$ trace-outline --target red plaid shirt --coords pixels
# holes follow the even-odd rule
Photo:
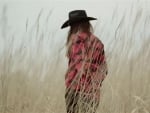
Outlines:
[[[81,33],[73,34],[71,37],[72,43],[70,48],[68,57],[69,57],[68,69],[66,75],[65,74],[65,79],[66,87],[69,88],[76,89],[74,90],[81,91],[81,89],[84,93],[86,91],[89,92],[94,90],[99,90],[102,82],[107,74],[107,67],[105,59],[104,48],[104,46],[100,40],[92,34],[88,35],[87,33],[79,32]]]

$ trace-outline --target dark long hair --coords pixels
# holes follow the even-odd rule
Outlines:
[[[68,33],[66,45],[67,47],[67,54],[66,52],[67,58],[69,56],[70,48],[72,43],[71,39],[71,35],[74,34],[75,34],[79,31],[85,32],[86,33],[90,35],[91,33],[92,31],[93,33],[93,29],[92,26],[89,21],[83,21],[85,22],[80,21],[82,22],[75,23],[71,25],[70,24],[70,29]]]

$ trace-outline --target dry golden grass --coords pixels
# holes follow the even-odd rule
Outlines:
[[[0,35],[3,46],[0,56],[0,113],[65,113],[65,106],[64,95],[65,91],[64,78],[64,74],[67,68],[67,60],[65,57],[65,49],[61,49],[59,52],[59,44],[52,38],[55,34],[51,33],[47,28],[47,23],[49,19],[50,13],[48,16],[44,25],[46,27],[42,28],[40,26],[40,17],[42,13],[40,13],[34,26],[30,29],[28,27],[28,20],[26,26],[26,31],[23,36],[24,37],[18,38],[16,36],[8,33],[7,26],[7,22],[5,19],[5,8],[1,20],[3,24],[1,27]],[[106,42],[106,53],[108,64],[109,69],[109,73],[105,81],[104,81],[101,93],[101,101],[97,113],[150,113],[150,67],[150,34],[148,30],[150,27],[150,17],[142,7],[136,7],[135,3],[130,12],[124,12],[121,17],[114,12],[112,16],[112,20],[103,26],[96,26],[96,31],[100,31],[100,36],[103,38],[113,37]],[[137,40],[138,37],[140,37],[138,42]],[[111,25],[111,28],[108,27]]]

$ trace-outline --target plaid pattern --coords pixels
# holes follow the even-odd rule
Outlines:
[[[65,83],[67,88],[76,90],[77,91],[83,91],[83,93],[89,94],[89,93],[94,91],[95,93],[91,93],[95,95],[96,94],[99,98],[99,90],[102,82],[107,74],[107,66],[105,58],[104,47],[103,43],[96,37],[92,34],[89,35],[85,33],[81,32],[80,32],[76,34],[73,34],[71,37],[72,42],[71,45],[69,52],[69,58],[68,69],[65,76]]]

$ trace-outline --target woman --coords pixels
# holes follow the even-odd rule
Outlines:
[[[68,69],[65,76],[66,92],[65,96],[67,113],[95,113],[97,108],[99,104],[100,94],[100,88],[102,84],[102,82],[107,74],[107,68],[104,51],[104,46],[102,42],[95,36],[93,35],[92,31],[92,27],[89,21],[92,20],[96,20],[96,18],[91,17],[87,17],[85,10],[74,10],[69,13],[69,20],[68,20],[62,25],[62,29],[67,27],[70,26],[70,30],[68,36],[66,46],[67,44],[67,56],[69,60],[68,67]]]

